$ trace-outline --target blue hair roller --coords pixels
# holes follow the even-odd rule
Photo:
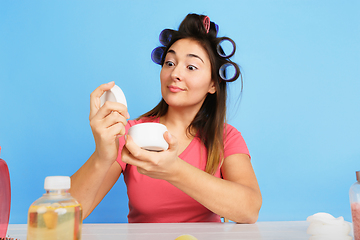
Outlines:
[[[151,54],[151,58],[154,63],[161,65],[162,60],[165,49],[164,47],[158,47],[154,49]]]
[[[170,43],[172,35],[171,30],[169,29],[165,29],[160,33],[159,38],[159,40],[162,45],[166,46]]]
[[[229,62],[224,64],[219,68],[219,75],[222,80],[227,82],[231,82],[237,79],[239,74],[237,67],[232,63]]]
[[[224,58],[228,58],[232,57],[235,53],[236,49],[236,46],[233,40],[227,37],[222,37],[220,41],[217,45],[217,51],[219,55],[220,56]],[[227,47],[228,49],[229,44],[231,44],[231,51],[229,54],[228,51],[225,52],[223,46],[228,46]],[[222,44],[226,44],[224,45],[222,46]]]

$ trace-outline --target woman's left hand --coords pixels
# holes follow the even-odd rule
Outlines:
[[[128,134],[126,137],[126,141],[124,147],[122,151],[122,158],[121,158],[123,162],[137,167],[138,172],[142,174],[146,175],[152,178],[167,180],[176,175],[177,165],[180,159],[178,157],[178,144],[177,139],[168,132],[164,132],[164,138],[169,145],[169,148],[165,151],[158,152],[154,152],[142,149],[134,143],[133,139]]]

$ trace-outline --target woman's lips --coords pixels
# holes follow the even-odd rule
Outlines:
[[[174,86],[168,86],[169,90],[174,93],[175,93],[179,92],[184,91],[184,90],[178,87]]]

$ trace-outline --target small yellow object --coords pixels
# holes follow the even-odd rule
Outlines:
[[[58,214],[56,212],[52,211],[48,211],[43,214],[43,218],[46,226],[48,229],[53,229],[57,226],[58,218]]]
[[[175,240],[199,240],[197,238],[193,236],[188,234],[183,234],[185,235],[182,235],[176,238]]]

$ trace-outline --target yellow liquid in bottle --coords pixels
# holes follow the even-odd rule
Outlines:
[[[46,203],[38,205],[30,206],[28,216],[28,223],[27,240],[81,240],[82,215],[82,210],[80,204],[74,204],[74,202],[63,203]]]

